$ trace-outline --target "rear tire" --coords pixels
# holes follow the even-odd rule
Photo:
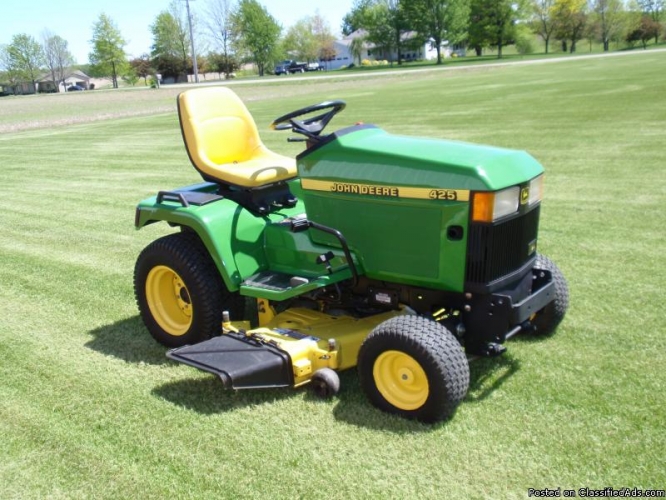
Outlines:
[[[533,335],[544,336],[552,334],[563,319],[568,308],[569,302],[569,292],[567,282],[557,265],[548,258],[539,254],[536,261],[534,268],[544,270],[551,272],[553,281],[555,286],[555,299],[538,312],[532,320],[532,324],[537,328]]]
[[[433,423],[450,418],[466,395],[469,385],[469,365],[463,349],[456,339],[444,326],[423,317],[415,316],[399,316],[386,321],[377,326],[366,339],[361,347],[358,358],[358,369],[361,387],[372,404],[385,411],[428,423]]]
[[[232,318],[242,319],[243,303],[238,294],[228,292],[217,269],[208,252],[195,232],[183,232],[169,235],[152,242],[142,251],[137,260],[134,273],[134,286],[136,299],[141,318],[152,336],[160,343],[169,347],[177,347],[200,342],[220,333],[223,310],[229,310]]]

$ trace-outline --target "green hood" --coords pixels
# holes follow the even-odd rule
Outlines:
[[[431,139],[392,135],[379,128],[354,128],[336,134],[336,139],[300,156],[299,173],[303,179],[313,179],[420,187],[493,191],[528,181],[543,172],[543,167],[527,152],[447,140]]]

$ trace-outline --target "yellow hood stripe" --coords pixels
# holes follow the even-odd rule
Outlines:
[[[469,190],[438,188],[437,189],[399,186],[338,182],[310,179],[302,179],[301,184],[304,189],[330,192],[344,194],[350,194],[366,196],[375,196],[391,198],[402,198],[435,200],[454,201],[469,201],[470,194]]]

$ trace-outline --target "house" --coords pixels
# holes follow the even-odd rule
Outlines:
[[[35,85],[31,82],[24,82],[15,84],[7,83],[2,83],[0,86],[0,95],[20,95],[35,94]]]
[[[56,84],[53,80],[50,72],[44,73],[36,79],[36,86],[31,82],[23,82],[15,84],[4,83],[0,85],[0,95],[26,95],[38,93],[55,93],[57,88]],[[65,92],[67,88],[73,85],[77,85],[85,89],[90,90],[111,85],[110,80],[105,78],[98,79],[92,78],[79,70],[73,70],[68,73],[63,82],[59,82],[58,86],[61,92]]]
[[[351,64],[358,64],[358,59],[355,61],[351,51],[351,45],[354,39],[365,37],[368,33],[364,30],[360,29],[341,39],[333,41],[333,51],[336,55],[327,60],[320,60],[320,64],[327,70],[334,70],[349,66]],[[370,59],[368,52],[370,49],[371,45],[364,41],[359,59]]]
[[[424,40],[414,31],[408,31],[401,35],[402,44],[401,57],[403,61],[428,60],[433,60],[437,58],[437,52],[433,39]],[[327,61],[319,61],[328,69],[340,69],[341,67],[359,63],[359,59],[352,56],[351,46],[354,39],[367,37],[367,31],[359,29],[347,36],[334,42],[335,57]],[[386,51],[369,42],[363,42],[360,58],[361,61],[365,59],[371,61],[379,60],[398,61],[398,55],[396,51]],[[447,40],[441,44],[441,53],[444,58],[451,57],[454,53],[458,56],[465,56],[464,46],[450,46]]]
[[[64,83],[59,81],[60,92],[65,92],[67,88],[73,85],[77,85],[85,89],[94,89],[95,85],[91,83],[92,78],[81,71],[77,70],[72,70],[64,79]],[[56,83],[54,82],[50,73],[45,73],[37,81],[38,87],[37,92],[44,93],[56,92]]]

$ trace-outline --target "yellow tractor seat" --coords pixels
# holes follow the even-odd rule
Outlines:
[[[185,145],[193,165],[200,172],[204,179],[218,183],[246,188],[254,188],[272,184],[294,178],[297,173],[295,160],[270,151],[261,141],[255,122],[244,104],[233,91],[225,87],[210,87],[187,90],[178,96],[178,112]]]

